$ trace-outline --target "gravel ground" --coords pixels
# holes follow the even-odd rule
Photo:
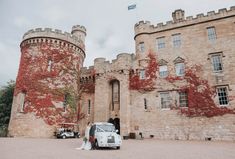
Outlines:
[[[120,150],[110,149],[93,150],[89,151],[83,150],[77,150],[76,148],[81,146],[82,142],[82,139],[40,139],[18,138],[0,138],[0,159],[96,159],[153,159],[235,159],[235,142],[225,142],[203,141],[180,141],[158,140],[153,139],[135,140],[124,140]]]

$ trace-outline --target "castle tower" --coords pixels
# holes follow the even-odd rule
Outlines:
[[[78,103],[77,99],[79,86],[80,76],[79,72],[81,67],[82,67],[85,56],[85,43],[86,29],[82,26],[74,26],[71,34],[67,32],[63,33],[59,30],[53,30],[49,28],[31,30],[24,34],[22,43],[21,44],[21,59],[15,89],[11,115],[11,119],[9,125],[9,136],[43,137],[52,137],[55,130],[55,126],[64,122],[77,122],[77,109]]]
[[[80,41],[81,40],[84,44],[85,42],[86,32],[86,28],[83,26],[77,25],[72,27],[72,33],[71,31],[72,35],[73,35],[78,37]]]
[[[180,9],[177,9],[179,10],[175,10],[172,14],[172,17],[174,22],[180,22],[185,20],[184,10]]]

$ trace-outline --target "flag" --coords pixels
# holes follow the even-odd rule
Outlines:
[[[136,4],[133,4],[128,6],[128,10],[132,10],[136,8]]]

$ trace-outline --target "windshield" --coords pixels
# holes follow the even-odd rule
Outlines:
[[[115,130],[115,129],[114,125],[97,125],[97,131],[100,132],[114,132]]]

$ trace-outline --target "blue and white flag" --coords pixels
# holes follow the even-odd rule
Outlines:
[[[133,4],[128,6],[128,10],[132,10],[136,8],[136,4]]]

